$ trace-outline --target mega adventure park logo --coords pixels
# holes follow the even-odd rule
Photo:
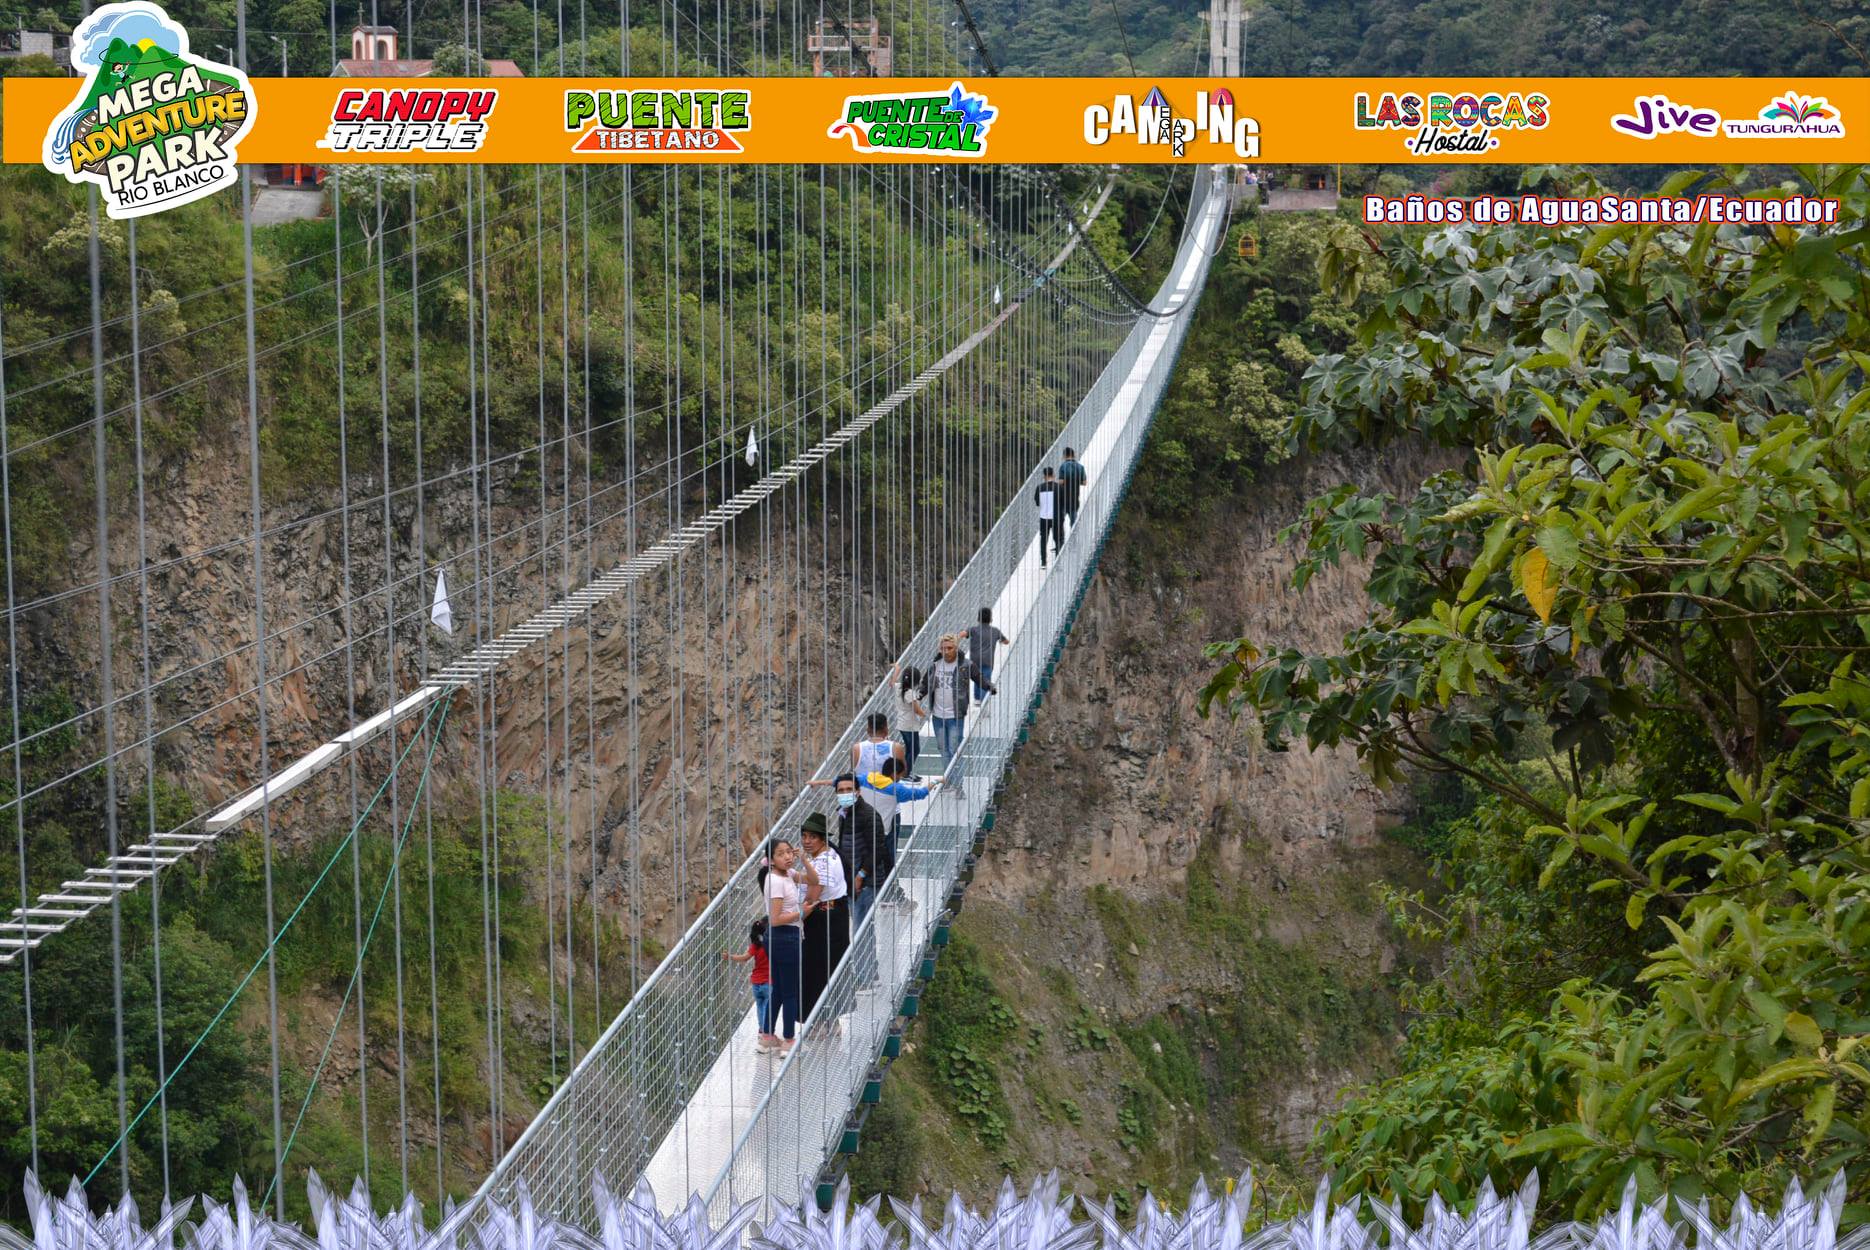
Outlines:
[[[954,82],[946,95],[884,94],[846,97],[840,118],[829,126],[826,134],[833,139],[848,135],[858,153],[913,153],[978,158],[986,153],[987,133],[998,113],[983,95],[968,93],[960,82]]]
[[[487,133],[487,119],[497,102],[497,90],[389,89],[343,89],[336,100],[326,136],[315,143],[318,147],[338,151],[367,152],[472,152],[480,149]]]
[[[1172,157],[1187,156],[1188,144],[1203,136],[1208,144],[1228,147],[1243,160],[1259,156],[1259,126],[1255,118],[1236,115],[1234,95],[1227,88],[1196,92],[1194,113],[1179,117],[1159,86],[1152,88],[1140,105],[1129,95],[1114,96],[1110,105],[1094,104],[1084,109],[1083,134],[1087,143],[1100,147],[1118,135],[1132,135],[1140,146],[1168,146]]]
[[[235,146],[251,127],[257,108],[246,76],[234,67],[190,56],[187,32],[148,0],[99,6],[79,26],[71,39],[72,68],[90,73],[83,90],[48,130],[43,147],[44,166],[75,184],[89,182],[101,188],[108,216],[121,219],[143,216],[200,199],[232,184],[237,178]]]
[[[736,154],[745,151],[736,134],[750,129],[750,91],[744,90],[570,90],[565,92],[565,131],[581,136],[573,143],[573,151],[652,157],[669,153]]]
[[[1412,132],[1404,144],[1415,156],[1486,153],[1500,146],[1499,131],[1543,130],[1549,122],[1550,100],[1540,93],[1455,92],[1383,93],[1373,105],[1367,93],[1356,93],[1354,123],[1358,130],[1396,130]]]
[[[1620,133],[1648,140],[1666,134],[1682,134],[1701,137],[1760,138],[1842,138],[1846,132],[1838,109],[1821,96],[1807,96],[1789,90],[1762,107],[1754,119],[1724,120],[1715,109],[1677,103],[1665,94],[1637,97],[1630,113],[1613,115],[1610,126]]]

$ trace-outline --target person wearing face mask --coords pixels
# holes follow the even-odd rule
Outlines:
[[[874,808],[861,797],[857,777],[844,773],[836,779],[840,847],[849,855],[852,870],[850,884],[853,929],[861,926],[895,867],[895,858],[884,823]],[[874,958],[864,966],[874,970]],[[874,949],[874,941],[866,945]]]
[[[899,758],[886,757],[875,771],[856,774],[857,788],[852,794],[849,806],[854,807],[857,797],[874,810],[885,829],[890,853],[889,858],[893,863],[899,839],[901,803],[920,801],[929,798],[934,787],[941,785],[941,778],[934,778],[929,785],[920,785],[909,779],[906,767]],[[806,784],[811,787],[836,786],[838,781],[823,779],[810,779]],[[840,804],[846,802],[841,793]]]
[[[889,836],[887,824],[863,794],[858,777],[846,773],[836,778],[840,845],[848,853],[852,867],[850,882],[852,933],[856,935],[875,906],[895,869],[895,848]],[[859,959],[855,970],[860,989],[874,988],[878,982],[877,943],[874,926],[881,923],[881,918],[873,922],[872,929],[857,941]]]
[[[973,659],[961,657],[958,649],[959,635],[950,634],[942,637],[938,652],[927,672],[932,727],[944,756],[944,771],[956,759],[964,734],[964,724],[969,706],[970,682],[991,694],[999,693],[990,678]]]

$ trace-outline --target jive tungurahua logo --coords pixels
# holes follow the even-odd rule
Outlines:
[[[168,210],[231,186],[238,177],[236,146],[252,126],[257,111],[248,78],[237,68],[190,55],[187,31],[150,0],[132,0],[98,7],[73,32],[72,66],[87,75],[83,89],[47,132],[43,152],[45,167],[73,182],[97,184],[109,217],[123,219]]]

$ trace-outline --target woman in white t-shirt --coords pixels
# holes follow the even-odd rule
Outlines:
[[[762,869],[762,891],[766,900],[768,923],[768,948],[772,994],[771,1020],[776,1024],[783,1018],[783,1037],[778,1047],[781,1054],[792,1049],[801,1006],[803,890],[818,883],[809,860],[800,861],[792,842],[782,837],[771,841],[768,858]]]

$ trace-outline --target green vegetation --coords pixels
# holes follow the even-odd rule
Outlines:
[[[1853,0],[1807,0],[1789,5],[1769,0],[1641,0],[1610,7],[1588,0],[1528,4],[1521,0],[1256,0],[1249,7],[1249,35],[1242,47],[1243,73],[1250,76],[1385,75],[1475,76],[1810,75],[1863,72],[1860,50],[1870,49],[1870,16]],[[1202,0],[1158,0],[1085,8],[1057,0],[1013,0],[975,9],[983,34],[1008,73],[1107,76],[1198,74],[1205,64]]]
[[[1216,260],[1177,369],[1151,431],[1137,475],[1149,488],[1137,495],[1155,539],[1162,541],[1180,524],[1192,522],[1219,502],[1237,497],[1265,466],[1283,458],[1285,436],[1300,395],[1300,379],[1317,354],[1343,350],[1350,342],[1355,319],[1349,302],[1319,286],[1317,271],[1323,252],[1350,227],[1337,217],[1315,214],[1253,214],[1231,229]]]
[[[995,1068],[1016,1031],[1017,1019],[1005,1002],[993,992],[978,947],[958,936],[942,959],[939,975],[924,998],[924,1015],[928,1023],[925,1043],[933,1069],[951,1110],[972,1128],[984,1146],[999,1147],[1005,1140],[1010,1113]]]
[[[1249,75],[1414,74],[1437,75],[1722,75],[1831,74],[1854,63],[1840,39],[1865,48],[1870,19],[1852,0],[1813,0],[1788,6],[1771,0],[1638,0],[1609,9],[1590,0],[1560,0],[1531,6],[1520,0],[1433,0],[1402,4],[1392,0],[1263,0],[1253,7],[1252,37],[1243,43],[1243,72]],[[1836,26],[1836,37],[1818,23]]]
[[[395,1052],[398,977],[402,983],[403,1078],[415,1121],[432,1120],[433,1090],[441,1090],[447,1187],[459,1196],[477,1181],[472,1142],[488,1111],[482,911],[483,854],[475,805],[435,800],[432,847],[425,822],[414,825],[398,866],[389,830],[369,827],[353,846],[339,833],[317,836],[272,860],[275,913],[281,922],[310,897],[277,948],[283,1097],[288,1131],[314,1079],[320,1081],[289,1157],[288,1208],[302,1216],[304,1170],[363,1178],[378,1192],[401,1188]],[[173,1081],[129,1136],[129,1172],[139,1202],[160,1199],[165,1172],[174,1191],[220,1193],[236,1172],[262,1191],[272,1174],[266,969],[246,981],[266,947],[264,870],[259,834],[250,833],[164,874],[160,894],[133,893],[122,907],[124,1103],[132,1118],[158,1091],[157,1040]],[[75,927],[34,954],[32,992],[40,1176],[51,1184],[88,1175],[119,1137],[112,924],[102,918]],[[545,999],[547,916],[532,887],[544,869],[544,825],[537,800],[502,793],[497,834],[498,870],[485,876],[501,905],[500,969],[508,1004]],[[24,983],[17,975],[0,983],[0,1169],[9,1178],[0,1218],[20,1218],[18,1182],[33,1162],[28,1095]],[[29,821],[29,864],[35,889],[78,875],[102,853],[70,830],[101,830],[102,777],[88,775],[82,789],[64,791],[64,818]],[[509,1106],[532,1106],[548,1091],[555,1057],[547,1038],[508,1028],[504,1042],[504,1086]],[[334,1053],[323,1053],[355,966],[354,924],[368,929],[380,899],[385,910],[363,960],[362,1001],[371,1045],[367,1118],[359,1100],[355,997],[336,1028]],[[161,783],[119,808],[125,834],[141,828],[151,799],[163,828],[188,816],[186,797]],[[77,735],[64,731],[40,738],[25,763],[28,787],[66,767]],[[410,1179],[425,1192],[433,1188],[434,1147],[411,1144]],[[56,723],[72,706],[55,691],[30,704],[30,724]],[[591,994],[579,993],[578,1036],[596,1036]],[[580,950],[591,947],[590,916],[580,912],[573,927]],[[345,888],[313,891],[327,864]],[[361,879],[362,920],[354,914],[350,878]],[[98,1176],[114,1189],[118,1164],[113,1156]],[[152,907],[160,907],[160,952],[155,943]],[[627,963],[627,953],[606,949],[612,967]],[[371,1148],[366,1168],[361,1137],[367,1122]],[[153,985],[162,982],[160,1028]]]
[[[1454,1202],[1539,1168],[1549,1209],[1584,1217],[1614,1206],[1624,1187],[1726,1205],[1780,1193],[1791,1177],[1846,1173],[1857,1220],[1870,1214],[1870,1079],[1861,1048],[1870,1026],[1869,688],[1858,675],[1869,641],[1870,515],[1870,287],[1864,286],[1870,187],[1859,167],[1801,170],[1805,189],[1842,199],[1842,223],[1821,233],[1734,227],[1374,232],[1326,255],[1327,281],[1376,270],[1387,289],[1348,352],[1323,356],[1309,369],[1297,437],[1309,447],[1431,439],[1468,454],[1405,499],[1341,488],[1313,502],[1294,529],[1307,543],[1295,585],[1329,564],[1368,559],[1369,618],[1332,653],[1262,652],[1250,639],[1221,645],[1205,705],[1256,715],[1270,745],[1352,746],[1379,782],[1444,772],[1464,779],[1437,827],[1413,835],[1437,857],[1444,895],[1391,897],[1409,923],[1452,944],[1448,975],[1414,989],[1419,1010],[1401,1073],[1358,1097],[1324,1127],[1318,1144],[1343,1193],[1390,1192],[1416,1208],[1433,1193]],[[1732,170],[1674,176],[1665,190],[1775,195]],[[1582,177],[1534,169],[1527,181],[1557,194],[1591,194]]]

